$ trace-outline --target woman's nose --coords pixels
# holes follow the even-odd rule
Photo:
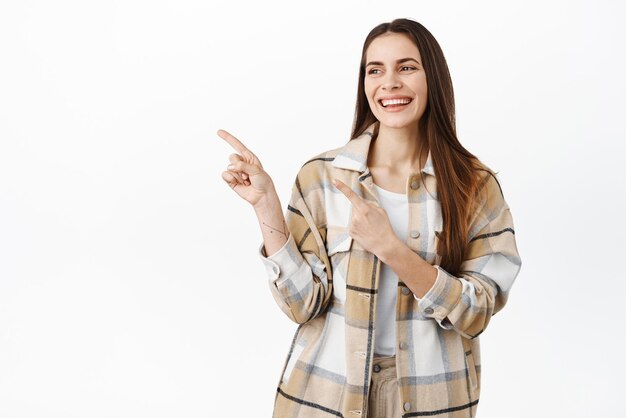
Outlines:
[[[385,90],[390,90],[394,88],[400,87],[400,82],[397,77],[398,76],[394,73],[392,72],[388,74],[383,82],[382,87]]]

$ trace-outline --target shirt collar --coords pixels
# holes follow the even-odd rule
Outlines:
[[[358,171],[362,173],[367,170],[367,159],[371,143],[376,126],[380,122],[376,121],[369,126],[361,135],[351,140],[345,145],[341,149],[332,163],[334,167]],[[434,167],[432,161],[430,149],[425,164],[421,171],[424,173],[435,176]]]

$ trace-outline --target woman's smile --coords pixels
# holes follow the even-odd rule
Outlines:
[[[395,112],[404,110],[413,100],[407,97],[402,98],[386,99],[381,99],[378,101],[381,105],[386,111]]]

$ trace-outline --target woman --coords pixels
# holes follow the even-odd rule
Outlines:
[[[221,175],[236,193],[254,207],[264,237],[258,253],[267,271],[271,292],[281,310],[298,325],[279,381],[274,410],[274,417],[410,417],[414,416],[475,417],[480,391],[480,336],[495,313],[502,309],[521,266],[515,240],[512,216],[494,173],[461,145],[456,137],[453,90],[445,58],[436,40],[423,25],[405,18],[376,26],[367,37],[363,46],[352,140],[343,146],[320,154],[305,163],[297,175],[285,216],[272,181],[254,154],[223,129],[217,133],[239,152],[230,156],[231,166]]]

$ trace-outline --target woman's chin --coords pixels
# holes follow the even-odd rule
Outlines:
[[[381,126],[384,126],[388,128],[399,129],[410,127],[414,127],[419,120],[415,118],[401,117],[398,114],[398,117],[389,117],[389,115],[384,115],[381,117],[376,118],[379,120]]]

